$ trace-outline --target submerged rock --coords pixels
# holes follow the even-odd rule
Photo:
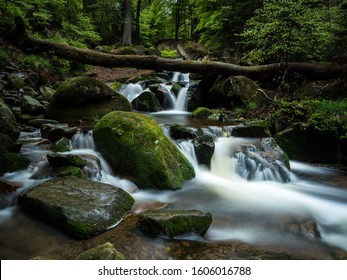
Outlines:
[[[19,196],[18,201],[24,211],[28,212],[52,224],[64,232],[74,237],[82,238],[94,235],[104,231],[120,222],[124,216],[132,207],[134,200],[128,193],[121,189],[113,186],[101,183],[69,176],[67,177],[53,179],[35,187],[23,193]]]
[[[59,86],[47,109],[47,116],[54,119],[61,120],[97,120],[109,112],[116,110],[131,111],[132,109],[131,105],[125,97],[114,91],[105,84],[93,78],[79,77],[73,78],[67,80]]]
[[[142,230],[154,234],[168,236],[171,238],[191,233],[195,233],[203,236],[207,231],[212,222],[212,214],[208,212],[203,212],[196,210],[156,210],[154,211],[147,211],[140,214],[137,227]]]
[[[172,189],[180,189],[186,180],[192,179],[195,175],[194,169],[188,161],[177,148],[168,138],[156,122],[151,117],[137,113],[116,111],[108,114],[99,121],[94,128],[93,135],[97,148],[105,158],[117,174],[130,179],[141,188]]]
[[[88,250],[80,254],[76,257],[76,260],[123,260],[125,259],[123,254],[115,249],[113,245],[109,242],[107,242],[103,244],[94,248]]]

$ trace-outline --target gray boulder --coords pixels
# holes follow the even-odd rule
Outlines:
[[[82,238],[98,234],[119,223],[124,217],[124,216],[132,207],[134,200],[128,193],[121,189],[110,185],[69,176],[68,177],[56,178],[35,187],[21,194],[18,199],[18,203],[21,205],[23,210],[43,219],[58,228],[62,231],[76,238]]]

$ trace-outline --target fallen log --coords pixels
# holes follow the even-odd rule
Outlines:
[[[211,61],[199,61],[171,59],[150,55],[146,56],[142,55],[118,55],[99,52],[87,49],[82,49],[46,40],[38,39],[21,32],[23,34],[17,34],[16,42],[18,46],[26,52],[35,53],[46,52],[51,55],[55,55],[65,59],[87,64],[108,67],[121,67],[159,70],[176,71],[186,73],[198,73],[206,75],[216,75],[231,76],[242,75],[254,80],[271,80],[276,75],[280,75],[284,73],[296,73],[310,80],[319,80],[330,79],[347,76],[347,65],[291,62],[286,65],[281,63],[279,64],[273,64],[249,66],[243,66],[221,62]]]

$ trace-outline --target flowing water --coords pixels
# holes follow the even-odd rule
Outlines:
[[[70,141],[71,153],[80,155],[88,161],[85,170],[91,180],[99,181],[120,187],[132,194],[136,201],[133,212],[138,213],[147,209],[149,205],[160,205],[172,209],[195,209],[212,212],[213,222],[205,237],[187,236],[181,238],[193,241],[221,244],[232,241],[290,247],[294,249],[304,248],[309,251],[315,246],[325,246],[329,249],[337,247],[347,252],[347,176],[346,172],[324,167],[318,167],[299,162],[291,161],[291,171],[286,170],[290,182],[283,182],[280,175],[268,168],[262,168],[239,152],[239,146],[246,144],[253,145],[258,139],[235,138],[230,136],[234,125],[222,126],[215,124],[197,123],[187,113],[177,114],[168,111],[164,114],[151,114],[163,128],[164,132],[168,134],[167,124],[178,123],[187,125],[194,131],[200,129],[203,133],[211,135],[215,138],[215,151],[209,168],[198,164],[192,141],[173,141],[192,164],[196,172],[196,178],[185,183],[182,190],[174,191],[139,190],[132,182],[116,176],[107,163],[95,148],[92,130],[78,132]],[[10,258],[14,259],[33,257],[35,253],[41,253],[46,251],[40,247],[54,248],[53,257],[64,257],[57,252],[62,245],[71,244],[71,240],[51,228],[24,215],[14,203],[18,194],[51,178],[49,172],[44,172],[49,168],[46,156],[49,152],[49,146],[41,137],[39,130],[32,132],[22,132],[18,141],[23,142],[22,153],[30,157],[31,163],[28,169],[4,175],[1,179],[14,183],[20,186],[8,201],[8,205],[0,211],[0,245],[2,249],[0,255],[2,259]],[[300,236],[295,233],[303,227],[296,220],[315,221],[322,239],[304,238],[305,230]],[[155,244],[164,243],[163,239],[155,239]],[[141,242],[153,242],[144,237]],[[127,246],[139,246],[134,243]],[[137,94],[129,93],[132,97]],[[253,175],[250,180],[250,171]],[[144,252],[142,257],[147,258]]]

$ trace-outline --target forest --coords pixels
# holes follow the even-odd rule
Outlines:
[[[0,223],[3,227],[0,233],[1,259],[297,259],[347,259],[347,0],[23,0],[0,0]]]

